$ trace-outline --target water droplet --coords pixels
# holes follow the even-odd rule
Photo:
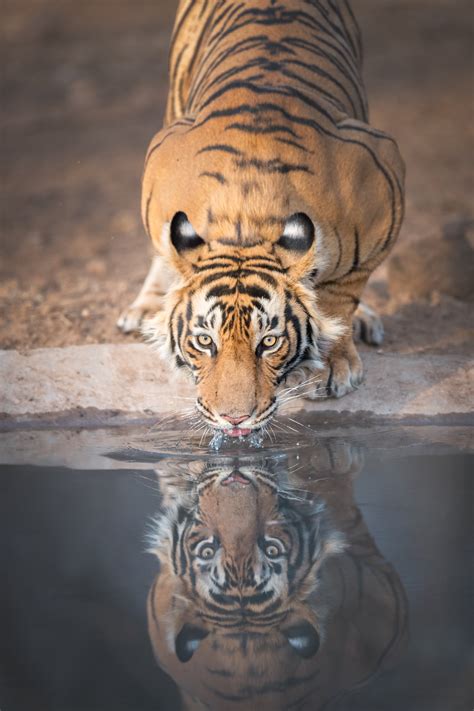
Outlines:
[[[223,432],[218,430],[214,434],[208,445],[210,449],[212,449],[215,451],[219,451],[224,441],[225,437],[224,433]]]
[[[251,447],[260,448],[263,446],[263,435],[261,432],[257,431],[253,431],[249,436],[249,443]]]

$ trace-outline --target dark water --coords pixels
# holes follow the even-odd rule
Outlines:
[[[1,711],[152,711],[185,708],[238,709],[328,709],[355,711],[468,711],[473,701],[469,680],[472,675],[472,463],[465,433],[400,431],[332,434],[320,437],[307,430],[284,432],[278,442],[259,449],[239,444],[212,454],[196,441],[189,447],[180,435],[158,433],[142,437],[120,434],[107,458],[95,441],[94,459],[85,444],[76,458],[76,468],[30,464],[32,452],[16,444],[15,455],[1,469],[0,704]],[[63,452],[48,441],[56,462],[70,462],[75,439],[73,434]]]

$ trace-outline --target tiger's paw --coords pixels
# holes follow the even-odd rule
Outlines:
[[[384,329],[382,321],[379,315],[372,309],[362,302],[361,302],[355,312],[353,318],[352,324],[353,334],[353,338],[357,341],[361,340],[370,345],[378,346],[382,344],[384,337]]]
[[[117,326],[122,332],[126,334],[134,332],[139,332],[141,325],[145,318],[155,314],[162,306],[162,298],[156,298],[145,300],[147,301],[134,302],[126,309],[122,313],[117,321]]]
[[[329,355],[326,368],[322,373],[322,382],[325,383],[325,391],[326,397],[332,397],[339,398],[357,389],[362,382],[363,378],[363,367],[361,359],[353,342],[349,341],[344,348],[336,347],[333,352]]]

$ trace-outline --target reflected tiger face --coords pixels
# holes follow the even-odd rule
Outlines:
[[[295,564],[301,552],[302,534],[297,522],[289,520],[279,508],[275,482],[265,472],[245,469],[234,471],[230,468],[209,473],[205,481],[198,486],[199,506],[183,528],[181,552],[186,556],[186,564],[189,569],[192,594],[199,596],[202,618],[226,627],[240,627],[249,622],[260,628],[281,622],[285,615],[285,602],[298,584],[300,571]],[[315,555],[316,541],[306,541],[308,561]]]
[[[403,646],[406,637],[406,602],[399,578],[377,549],[352,496],[351,472],[360,469],[360,456],[354,458],[350,467],[347,456],[335,456],[340,448],[331,438],[327,443],[332,464],[328,471],[326,457],[316,458],[323,476],[308,481],[309,469],[295,490],[286,482],[294,480],[283,458],[220,458],[207,465],[187,462],[185,471],[160,471],[161,510],[153,525],[150,551],[160,558],[159,571],[149,592],[147,614],[149,635],[158,664],[173,678],[191,707],[275,710],[276,708],[326,709],[342,692],[359,686],[393,661]],[[346,443],[339,454],[348,455]]]
[[[157,529],[152,550],[159,556],[163,566],[170,570],[180,600],[188,600],[199,623],[187,624],[173,631],[176,654],[181,661],[187,661],[200,640],[214,627],[239,633],[247,630],[262,633],[280,626],[288,644],[303,656],[315,654],[319,646],[320,626],[309,614],[295,621],[291,607],[297,606],[316,588],[318,568],[327,556],[338,552],[343,548],[341,536],[331,528],[321,504],[310,500],[291,501],[277,486],[275,479],[267,470],[242,466],[237,469],[230,465],[208,469],[189,499],[176,503],[162,518]]]
[[[170,234],[169,258],[183,279],[182,285],[167,295],[168,302],[166,311],[147,323],[146,332],[153,338],[164,336],[164,356],[191,374],[197,387],[196,407],[204,420],[211,428],[222,430],[231,436],[242,436],[266,426],[278,407],[277,388],[290,372],[303,363],[311,363],[312,367],[323,367],[322,360],[329,346],[341,332],[338,321],[321,316],[316,307],[315,295],[305,282],[314,268],[316,239],[313,223],[302,212],[292,216],[282,225],[283,234],[276,244],[264,243],[250,247],[233,246],[227,243],[205,243],[196,233],[184,213],[177,213],[168,229]]]

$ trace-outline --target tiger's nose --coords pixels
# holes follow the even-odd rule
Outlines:
[[[241,423],[246,420],[249,416],[250,415],[246,415],[238,416],[237,417],[224,414],[220,415],[231,424],[235,426],[239,425]]]

